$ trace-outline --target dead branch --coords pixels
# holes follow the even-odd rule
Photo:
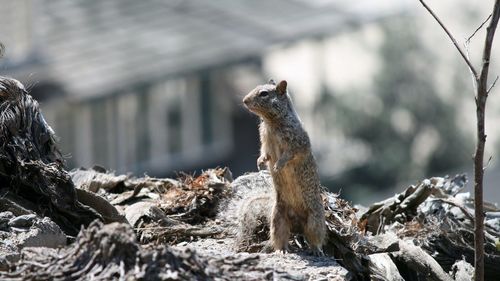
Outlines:
[[[495,79],[488,89],[487,92],[489,94],[491,90],[495,87],[497,80],[498,82],[499,76],[497,75]]]
[[[411,186],[404,191],[391,198],[385,200],[374,204],[362,215],[360,221],[366,225],[365,230],[374,234],[384,233],[383,227],[390,224],[395,221],[407,221],[411,219],[411,217],[415,215],[417,207],[431,195],[436,187],[436,181],[424,180],[416,186]]]
[[[410,268],[415,272],[426,280],[441,281],[454,281],[443,269],[434,258],[420,248],[407,242],[400,242],[399,246],[401,250],[390,254],[395,260],[403,263]]]
[[[485,112],[486,102],[488,95],[488,76],[490,61],[491,51],[493,40],[500,16],[500,0],[496,0],[493,9],[493,15],[487,29],[483,52],[481,73],[477,85],[476,103],[477,127],[477,140],[476,151],[474,155],[474,172],[475,184],[474,188],[475,200],[475,217],[476,221],[475,226],[475,280],[478,281],[484,280],[484,220],[483,201],[484,149],[486,140],[485,127]]]
[[[478,75],[476,70],[473,65],[464,52],[460,47],[457,42],[456,40],[450,32],[442,22],[437,16],[427,5],[423,0],[419,0],[420,2],[424,7],[429,12],[442,28],[446,33],[452,42],[455,47],[458,51],[468,66],[468,67],[472,73],[476,80],[477,78],[478,80]]]
[[[459,208],[468,219],[473,223],[474,223],[474,218],[465,208],[465,207],[453,201],[440,198],[433,199],[453,206]]]
[[[493,40],[500,16],[500,0],[496,0],[486,33],[482,59],[482,65],[480,74],[478,75],[471,62],[458,45],[457,42],[445,26],[429,7],[425,3],[423,0],[419,0],[424,7],[434,18],[442,28],[451,40],[462,57],[467,64],[475,79],[476,93],[475,97],[476,105],[477,129],[477,142],[474,157],[474,177],[475,213],[475,267],[476,271],[475,280],[484,280],[484,220],[483,201],[484,149],[486,140],[485,127],[485,111],[486,101],[491,88],[488,88],[488,76],[490,61],[491,51]],[[487,22],[490,16],[473,34],[468,40]]]
[[[476,30],[467,38],[466,43],[467,45],[470,41],[475,35],[488,21],[492,16],[491,12],[488,17],[484,20]]]

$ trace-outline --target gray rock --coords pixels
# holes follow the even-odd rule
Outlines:
[[[4,211],[6,212],[0,212],[0,223],[7,222],[14,217],[13,213],[9,211]]]
[[[13,218],[9,220],[8,225],[11,227],[20,228],[24,228],[31,227],[35,221],[37,217],[35,214],[27,214],[29,215],[24,215],[16,217]]]
[[[10,220],[14,217],[13,213],[9,211],[5,211],[7,212],[1,212],[0,215],[0,230],[6,230],[9,228],[8,224]]]
[[[42,247],[55,248],[65,246],[67,241],[65,234],[62,231],[57,224],[56,224],[47,217],[41,219],[37,218],[36,220],[27,232],[18,233],[17,238],[18,244],[20,248],[29,247]]]

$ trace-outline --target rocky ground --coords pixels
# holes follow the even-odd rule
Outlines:
[[[86,280],[90,277],[109,279],[142,280],[186,280],[193,279],[236,280],[401,280],[412,276],[420,280],[468,280],[474,269],[461,258],[471,254],[467,243],[443,250],[443,234],[438,222],[423,215],[427,213],[457,219],[455,223],[466,222],[470,203],[467,194],[458,193],[465,183],[465,177],[429,179],[409,188],[397,195],[354,214],[355,209],[335,195],[325,192],[324,201],[330,237],[325,248],[326,256],[320,257],[311,255],[298,235],[292,239],[290,253],[262,252],[267,235],[250,237],[255,247],[243,252],[238,245],[238,217],[246,200],[258,194],[268,194],[273,188],[267,172],[247,174],[233,181],[228,169],[212,169],[197,177],[184,176],[179,179],[134,178],[122,175],[116,176],[101,169],[72,171],[73,182],[88,196],[84,201],[101,212],[102,216],[116,222],[107,225],[97,222],[81,230],[77,237],[66,234],[48,217],[43,218],[35,214],[14,215],[12,211],[0,212],[0,234],[2,238],[0,250],[0,278],[12,280],[33,279],[43,280],[50,277],[56,280]],[[492,208],[487,225],[491,230],[489,235],[498,233],[499,223]],[[499,261],[496,249],[490,249],[490,267]],[[447,200],[459,206],[444,206],[441,200]],[[409,202],[417,202],[418,206],[408,209]],[[450,256],[451,251],[458,251],[456,256]],[[98,200],[92,201],[93,196],[99,196]],[[378,231],[386,234],[372,235]],[[413,266],[401,265],[402,261]],[[420,259],[425,261],[421,264],[416,263]]]
[[[285,254],[277,253],[238,253],[234,251],[234,239],[227,238],[225,239],[205,239],[190,243],[184,242],[174,245],[173,248],[179,249],[183,249],[187,248],[195,250],[201,257],[217,257],[226,258],[235,256],[242,260],[252,260],[256,261],[255,268],[258,271],[262,271],[265,278],[269,277],[274,280],[348,280],[348,271],[337,263],[335,259],[331,257],[319,257],[307,254],[303,252],[293,252]],[[248,279],[252,276],[246,276]]]

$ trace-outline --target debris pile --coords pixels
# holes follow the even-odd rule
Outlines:
[[[474,201],[470,198],[470,194],[461,192],[465,187],[467,180],[465,175],[458,175],[452,178],[447,177],[443,178],[436,177],[424,180],[415,186],[411,186],[393,197],[374,204],[362,215],[360,221],[361,229],[369,235],[379,235],[383,233],[392,233],[399,237],[401,251],[389,254],[399,268],[406,268],[400,271],[404,279],[421,280],[434,276],[436,280],[452,280],[448,274],[444,275],[444,272],[451,272],[451,276],[457,276],[471,271],[474,258],[474,246],[473,231],[474,227],[473,210]],[[496,246],[500,233],[500,222],[498,218],[499,208],[494,204],[485,202],[485,253],[485,280],[500,280],[498,269],[500,262],[500,252]]]
[[[272,268],[256,267],[259,256],[255,255],[236,255],[222,258],[218,257],[200,257],[195,251],[188,248],[182,249],[177,249],[166,246],[143,247],[136,241],[134,232],[129,225],[120,223],[113,223],[105,225],[99,222],[94,222],[86,229],[81,231],[74,243],[66,248],[50,251],[41,251],[35,248],[30,248],[22,252],[22,258],[16,265],[16,269],[8,273],[0,273],[0,277],[15,280],[124,280],[231,280],[239,279],[272,280],[277,277],[287,275],[279,272],[275,272]]]
[[[20,256],[19,251],[26,247],[43,247],[54,248],[66,246],[67,238],[56,223],[52,222],[48,217],[42,218],[38,217],[34,214],[16,216],[11,212],[7,211],[5,212],[0,212],[0,240],[2,241],[0,244],[0,270],[6,270],[9,264],[18,260]]]
[[[70,172],[72,178],[79,190],[84,190],[88,193],[96,195],[100,198],[106,198],[105,202],[100,202],[96,205],[97,200],[84,200],[88,205],[92,206],[97,210],[103,210],[102,206],[106,204],[114,205],[110,210],[118,210],[135,229],[141,243],[157,242],[157,243],[189,241],[196,237],[204,237],[216,235],[222,231],[210,219],[214,218],[217,214],[219,202],[231,195],[230,184],[232,177],[228,168],[219,168],[207,170],[197,177],[183,174],[178,179],[142,177],[138,178],[122,175],[117,176],[101,168],[95,167],[89,170],[81,169]],[[103,217],[117,217],[120,215],[108,212],[101,212]],[[209,221],[210,225],[203,225]]]
[[[26,92],[20,82],[0,76],[0,279],[21,280],[77,280],[100,279],[141,280],[206,279],[229,280],[239,279],[260,280],[290,279],[373,280],[469,280],[473,273],[473,201],[468,193],[461,192],[467,181],[465,176],[426,179],[394,196],[365,208],[354,206],[325,190],[322,195],[328,232],[323,257],[312,257],[304,250],[305,240],[299,234],[292,237],[289,254],[269,253],[269,221],[273,198],[272,180],[268,172],[250,173],[233,180],[228,168],[209,169],[198,176],[182,175],[177,179],[165,179],[116,175],[101,167],[65,171],[62,157],[57,148],[53,131],[43,118],[36,102]],[[497,268],[500,263],[500,209],[494,204],[485,203],[486,216],[485,223],[485,276],[487,280],[500,280]]]

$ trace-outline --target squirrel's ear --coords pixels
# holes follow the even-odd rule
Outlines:
[[[268,84],[275,85],[277,84],[275,82],[274,79],[271,78],[268,82]]]
[[[283,80],[281,81],[280,81],[276,87],[276,89],[277,93],[281,95],[286,94],[287,90],[287,81]]]

